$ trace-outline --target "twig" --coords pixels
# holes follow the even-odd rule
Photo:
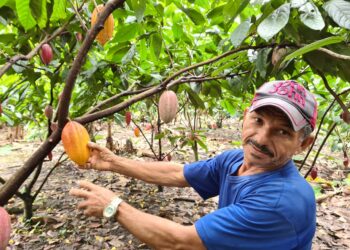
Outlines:
[[[316,201],[317,203],[321,203],[325,200],[329,198],[339,194],[343,192],[342,190],[337,190],[339,191],[335,191],[331,193],[323,195],[317,198]]]
[[[152,146],[143,132],[139,125],[135,123],[133,119],[132,120],[132,121],[134,124],[139,130],[149,146],[151,150],[154,155],[155,158],[157,158],[157,156]]]
[[[87,32],[88,30],[88,29],[85,24],[80,15],[76,7],[72,1],[73,0],[70,0],[70,2],[73,7],[74,11],[76,14],[76,15],[80,22],[83,28],[83,30]]]

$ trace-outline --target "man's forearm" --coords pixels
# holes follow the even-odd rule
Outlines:
[[[183,249],[192,250],[190,249],[200,250],[205,248],[194,226],[185,226],[160,217],[148,214],[138,210],[129,205],[125,202],[122,202],[118,208],[117,219],[120,224],[136,237],[148,245],[155,249]]]
[[[148,162],[138,161],[116,156],[114,160],[110,170],[124,175],[142,180],[146,182],[159,185],[168,186],[185,187],[189,185],[184,177],[183,172],[184,165],[170,162]]]

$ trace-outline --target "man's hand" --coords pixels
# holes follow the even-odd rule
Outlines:
[[[86,181],[80,181],[78,182],[80,189],[76,188],[72,188],[69,193],[69,194],[80,198],[84,198],[84,200],[78,204],[78,209],[84,210],[84,214],[88,216],[103,217],[103,211],[106,206],[110,204],[110,202],[117,196],[113,192],[103,187],[98,186],[90,182]]]
[[[89,141],[88,146],[90,150],[90,156],[86,164],[85,165],[80,167],[80,168],[85,169],[94,169],[102,171],[110,170],[112,165],[113,165],[113,161],[116,157],[110,150],[104,147],[102,147],[95,143]]]

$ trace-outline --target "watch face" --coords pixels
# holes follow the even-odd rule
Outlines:
[[[115,213],[115,208],[111,206],[107,206],[104,210],[103,214],[105,218],[106,217],[108,218],[112,217]]]

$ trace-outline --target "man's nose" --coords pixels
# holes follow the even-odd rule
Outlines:
[[[260,128],[257,132],[255,138],[254,138],[257,143],[262,146],[267,146],[271,140],[272,138],[272,136],[268,128],[262,127],[264,128]]]

